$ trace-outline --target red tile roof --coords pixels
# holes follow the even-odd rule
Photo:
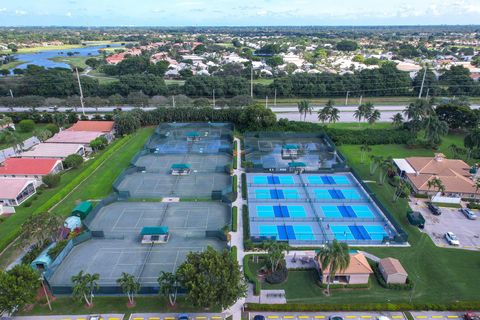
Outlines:
[[[8,158],[0,167],[0,175],[46,175],[50,173],[60,160],[58,159],[46,158],[40,159],[18,158]]]
[[[112,121],[77,121],[73,126],[66,130],[69,131],[83,131],[104,132],[110,132],[112,131],[114,126],[114,122]]]

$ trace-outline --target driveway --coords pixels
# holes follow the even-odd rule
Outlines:
[[[423,231],[429,235],[437,246],[444,247],[451,247],[446,240],[444,236],[446,232],[453,232],[458,238],[460,242],[460,248],[472,250],[480,250],[480,217],[475,220],[469,220],[460,212],[458,208],[452,208],[440,207],[442,214],[438,216],[433,215],[427,207],[425,202],[415,199],[418,204],[410,203],[410,205],[414,211],[420,211],[426,220],[425,227]],[[480,216],[478,211],[475,212]]]

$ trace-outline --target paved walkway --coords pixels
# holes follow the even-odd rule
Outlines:
[[[89,314],[85,315],[61,315],[39,316],[22,316],[14,317],[15,320],[89,320],[90,316],[96,315],[98,314]],[[106,320],[123,320],[125,315],[123,314],[101,314],[101,319]]]

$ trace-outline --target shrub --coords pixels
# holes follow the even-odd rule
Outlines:
[[[83,162],[84,161],[82,156],[77,154],[71,154],[65,158],[63,162],[66,168],[78,168]]]
[[[238,195],[238,176],[236,175],[234,175],[232,181],[232,190],[234,194],[233,197],[233,201],[235,201]]]
[[[49,175],[45,175],[42,179],[43,183],[49,188],[53,188],[59,185],[61,178],[60,174],[47,174]]]
[[[32,203],[32,201],[30,200],[28,200],[23,203],[23,207],[27,208],[30,207],[31,207]]]
[[[232,206],[232,226],[231,228],[233,232],[236,232],[237,230],[237,223],[238,209],[235,205],[233,208]]]
[[[51,242],[47,241],[42,245],[44,246],[33,245],[29,251],[22,257],[21,262],[24,264],[28,264],[32,263],[43,250],[51,244],[49,243]]]
[[[103,150],[108,144],[108,142],[106,138],[104,137],[98,137],[90,142],[90,146],[94,151]]]
[[[280,284],[287,280],[288,274],[288,269],[286,268],[286,264],[284,260],[279,267],[278,269],[271,273],[266,276],[265,281],[271,284]]]
[[[471,209],[480,209],[480,203],[468,202],[467,205],[468,208]]]
[[[249,219],[248,206],[244,204],[242,210],[243,228],[243,235],[244,241],[250,239],[249,223]]]
[[[237,259],[237,248],[238,247],[234,246],[232,247],[231,248],[230,253],[232,256],[233,257],[236,259]]]
[[[254,255],[245,255],[243,261],[244,267],[243,265],[245,278],[251,283],[254,285],[254,295],[258,296],[260,293],[261,289],[261,285],[257,277],[250,269],[249,262],[252,256]]]
[[[55,260],[56,258],[65,247],[67,245],[68,241],[69,240],[61,240],[57,242],[55,246],[48,250],[48,254],[52,260]]]
[[[59,127],[55,124],[51,123],[46,125],[45,129],[49,131],[53,134],[55,134],[59,132]]]
[[[247,198],[247,194],[248,196],[247,189],[247,184],[246,173],[242,173],[241,177],[242,187],[242,197],[245,201]]]
[[[24,119],[19,122],[17,126],[19,131],[22,132],[32,132],[35,126],[35,122],[32,120],[28,119]]]

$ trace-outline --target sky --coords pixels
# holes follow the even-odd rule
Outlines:
[[[401,25],[480,24],[480,0],[134,0],[22,0],[18,1],[0,0],[0,26],[181,26],[233,26],[316,25]]]

